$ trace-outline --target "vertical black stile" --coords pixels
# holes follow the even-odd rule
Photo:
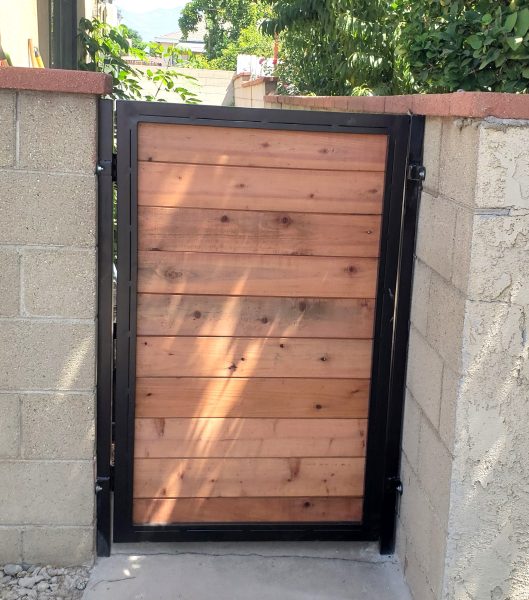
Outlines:
[[[395,296],[394,327],[390,373],[388,406],[386,418],[385,451],[385,463],[384,490],[381,514],[382,518],[380,529],[380,549],[382,554],[390,554],[395,550],[396,519],[399,495],[402,491],[400,477],[401,448],[407,361],[414,261],[418,213],[422,184],[421,177],[410,177],[414,165],[422,165],[425,119],[421,116],[412,116],[409,131],[406,173],[402,174],[409,177],[405,180],[403,213],[400,231],[400,244],[397,286]]]
[[[98,331],[97,372],[97,407],[96,426],[97,452],[96,497],[97,525],[96,548],[98,556],[109,556],[111,539],[111,508],[110,491],[111,457],[112,393],[113,365],[113,313],[112,290],[113,240],[113,186],[112,167],[113,145],[113,104],[111,100],[99,100],[98,145],[98,163],[97,167],[98,179],[98,304],[97,327]]]

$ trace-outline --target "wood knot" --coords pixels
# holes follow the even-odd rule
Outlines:
[[[329,359],[328,358],[325,354],[324,356],[320,357],[320,361],[325,362]]]
[[[177,270],[172,268],[167,268],[164,274],[167,279],[169,279],[174,280],[182,277],[182,272],[178,271]]]
[[[290,217],[286,216],[284,216],[280,218],[280,222],[285,225],[287,226],[290,225],[292,221]]]
[[[307,306],[305,302],[300,302],[299,305],[299,310],[303,312],[304,311],[306,310]]]
[[[267,324],[268,323],[268,319],[266,316],[262,318],[261,321],[263,324]]]
[[[233,372],[237,370],[237,366],[233,363],[228,367],[229,370]]]
[[[311,505],[312,504],[308,501],[305,501],[303,504],[303,505],[305,508],[309,508]]]
[[[316,404],[315,407],[317,410],[321,410],[322,409],[322,405],[320,404]]]
[[[200,311],[199,312],[198,310],[193,313],[193,317],[196,319],[200,319],[202,315]]]
[[[285,347],[283,343],[280,343],[279,347],[280,345],[280,348],[284,348]]]
[[[223,215],[220,220],[224,223],[229,222],[229,217],[227,215]]]
[[[353,274],[357,272],[357,268],[355,266],[351,265],[347,267],[347,272]]]
[[[326,148],[322,148],[318,151],[322,154],[326,154],[330,151]]]

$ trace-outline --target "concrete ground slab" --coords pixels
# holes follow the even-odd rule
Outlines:
[[[412,600],[401,570],[394,557],[379,557],[375,545],[344,542],[277,542],[238,543],[136,544],[115,544],[111,558],[98,559],[82,600],[334,600]]]

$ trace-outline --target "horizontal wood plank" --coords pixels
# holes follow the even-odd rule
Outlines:
[[[143,206],[155,206],[246,210],[254,211],[283,211],[313,213],[368,214],[378,215],[382,213],[384,182],[384,172],[335,171],[329,170],[310,171],[297,169],[233,167],[145,162],[139,162],[138,167],[138,205]]]
[[[138,246],[140,250],[182,251],[228,253],[267,254],[310,256],[378,257],[379,252],[380,215],[348,215],[292,214],[284,212],[234,211],[154,207],[138,207]]]
[[[323,522],[328,521],[359,522],[362,518],[363,498],[345,497],[288,497],[286,498],[176,498],[172,499],[138,498],[133,501],[133,520],[135,524],[151,524],[160,525],[184,523],[265,522]]]
[[[144,161],[224,165],[343,170],[350,171],[384,171],[386,162],[387,136],[380,134],[367,134],[280,130],[151,123],[140,123],[138,127],[138,159]]]
[[[368,418],[369,379],[337,379],[231,378],[163,378],[138,378],[136,382],[136,417],[142,418],[187,417],[308,418]]]
[[[156,419],[137,419],[135,429],[135,456],[146,458],[169,458],[173,457],[204,458],[275,457],[357,457],[365,456],[365,444],[367,432],[367,419],[337,419],[271,419],[201,418],[189,419],[160,418]]]
[[[249,458],[229,459],[225,458],[189,459],[152,459],[136,458],[134,462],[134,498],[212,497],[343,496],[363,496],[365,458]]]
[[[218,254],[139,251],[138,256],[138,292],[149,293],[234,295],[267,296],[369,298],[375,298],[378,260],[374,258],[326,258],[318,257]]]
[[[137,338],[137,362],[136,373],[138,377],[225,377],[230,375],[240,377],[312,377],[335,378],[370,378],[372,342],[367,340],[264,338],[200,337],[141,337]]]
[[[241,297],[190,295],[138,294],[137,331],[139,335],[173,335],[283,337],[373,338],[374,325],[374,299],[338,299]]]

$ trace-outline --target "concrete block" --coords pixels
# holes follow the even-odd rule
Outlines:
[[[0,488],[0,504],[3,508],[0,512],[0,525],[15,525],[23,523],[37,525],[63,525],[92,526],[94,517],[94,464],[90,461],[79,462],[13,461],[1,461],[0,466],[0,480],[3,484]]]
[[[427,117],[425,125],[424,150],[424,163],[426,170],[426,179],[424,183],[424,189],[434,196],[438,196],[439,185],[440,155],[441,151],[442,131],[443,119],[439,117]]]
[[[436,198],[423,192],[420,205],[417,244],[417,256],[434,270],[449,280],[452,275],[454,242],[456,218],[456,207],[454,203],[444,198]]]
[[[418,469],[417,475],[420,483],[427,495],[433,511],[442,527],[447,528],[452,468],[452,457],[442,442],[438,433],[426,419],[421,424]]]
[[[529,128],[526,122],[517,124],[513,122],[508,123],[491,121],[482,123],[480,130],[478,173],[476,189],[476,205],[481,208],[510,208],[514,210],[529,210]]]
[[[441,439],[452,454],[454,446],[454,438],[456,423],[456,414],[459,392],[459,388],[461,376],[445,365],[443,372],[443,378],[441,400],[440,415],[439,432]]]
[[[479,122],[469,120],[448,118],[443,120],[439,188],[440,194],[468,206],[473,206],[475,201],[476,178],[479,140]]]
[[[402,450],[414,470],[417,470],[419,446],[419,439],[421,418],[420,409],[412,395],[407,391],[406,395],[404,417],[403,433],[402,446]]]
[[[441,395],[443,361],[437,353],[416,330],[412,328],[410,334],[407,375],[407,386],[417,403],[422,409],[435,428],[439,426],[439,414]]]
[[[0,394],[0,458],[11,458],[19,456],[20,436],[20,403],[18,395],[6,394]]]
[[[0,90],[0,167],[9,167],[14,165],[16,160],[16,92],[9,90]]]
[[[96,285],[97,277],[95,252],[91,250],[37,250],[25,249],[22,254],[22,260],[24,277],[23,288],[23,304],[26,314],[32,316],[59,316],[75,318],[94,318],[96,313]]]
[[[427,339],[431,346],[436,349],[453,370],[460,372],[462,361],[463,331],[465,317],[466,301],[465,296],[449,283],[434,273],[431,280],[429,314],[427,332]]]
[[[20,171],[0,172],[0,188],[1,192],[0,211],[0,243],[19,244],[90,246],[96,246],[96,213],[97,201],[96,180],[94,175],[84,176],[32,173]]]
[[[19,138],[20,150],[19,167],[35,170],[46,170],[79,173],[94,173],[97,159],[97,104],[95,96],[41,92],[19,92]]]
[[[473,212],[465,207],[457,207],[454,241],[452,273],[452,280],[453,285],[465,294],[467,293],[472,250],[473,228],[473,220],[474,216]]]
[[[11,390],[23,389],[28,390],[93,390],[95,382],[95,343],[96,333],[95,324],[82,324],[21,321],[16,322],[2,321],[0,325],[0,336],[4,342],[0,346],[0,389]]]
[[[476,215],[474,220],[473,235],[472,259],[468,289],[469,298],[474,300],[507,302],[527,306],[529,302],[529,263],[527,259],[529,248],[529,215],[508,216],[504,215]]]
[[[22,559],[22,534],[20,528],[16,527],[0,527],[0,565],[11,563],[19,563]]]
[[[94,557],[94,531],[92,527],[81,528],[77,527],[28,527],[23,532],[23,558],[25,562],[36,564],[49,564],[59,566],[80,566],[86,564],[92,565]]]
[[[422,489],[415,475],[411,473],[410,478],[405,487],[401,501],[400,516],[407,534],[407,550],[413,549],[418,557],[423,569],[427,571],[429,556],[432,508],[426,495]]]
[[[0,247],[0,316],[14,316],[19,314],[20,294],[20,258],[17,250],[12,248]]]
[[[29,394],[21,396],[22,458],[31,459],[93,459],[95,442],[95,396],[90,394]]]
[[[447,541],[448,535],[446,529],[442,527],[434,514],[432,514],[429,522],[430,538],[429,549],[427,555],[428,562],[427,573],[428,581],[434,592],[436,598],[442,598],[443,581],[445,572],[445,561]]]
[[[404,572],[406,580],[412,594],[414,600],[440,600],[435,595],[427,579],[427,577],[421,564],[413,548],[408,546],[406,556],[404,567]]]
[[[428,308],[430,288],[431,276],[432,271],[427,265],[419,260],[415,260],[414,268],[412,297],[411,316],[411,322],[425,337],[427,330]]]

